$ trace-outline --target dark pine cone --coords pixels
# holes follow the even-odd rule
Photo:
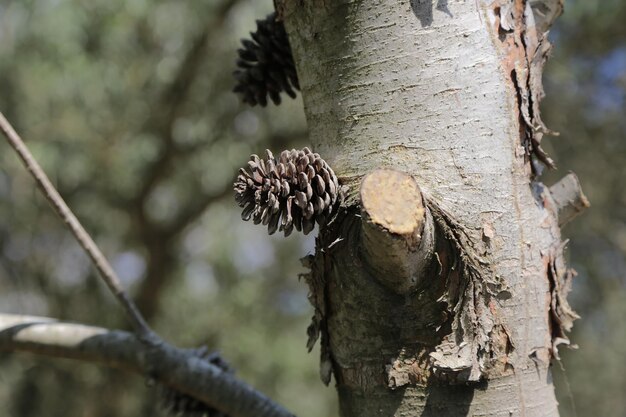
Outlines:
[[[228,417],[227,415],[188,395],[164,386],[160,386],[160,395],[163,407],[170,415],[178,417]],[[227,362],[222,359],[216,352],[209,353],[207,349],[205,347],[194,350],[194,354],[229,373],[234,373],[234,371]]]
[[[241,95],[244,102],[253,106],[259,104],[263,107],[267,105],[267,96],[277,105],[282,101],[279,92],[283,91],[293,98],[297,97],[294,89],[300,90],[297,75],[287,35],[282,21],[276,21],[276,14],[272,13],[264,20],[257,20],[257,32],[251,32],[252,40],[242,39],[243,48],[238,49],[239,58],[236,64],[238,68],[233,74],[237,81],[233,91]]]
[[[285,236],[289,236],[294,227],[306,235],[313,229],[315,222],[322,225],[329,220],[338,200],[339,187],[338,180],[334,172],[322,158],[307,148],[300,150],[283,151],[277,161],[268,149],[265,161],[253,154],[248,164],[250,172],[242,168],[234,185],[236,202],[243,208],[242,219],[248,221],[251,217],[256,224],[268,225],[268,231],[271,235],[278,230],[284,231]]]

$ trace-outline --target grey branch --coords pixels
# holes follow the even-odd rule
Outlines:
[[[35,159],[21,138],[1,112],[0,114],[0,128],[8,142],[18,155],[26,168],[35,180],[38,186],[55,211],[71,231],[81,246],[89,256],[100,275],[123,307],[135,331],[142,340],[157,343],[158,338],[149,327],[132,301],[125,292],[116,273],[91,237],[86,231],[55,188],[41,167]]]
[[[150,346],[143,343],[132,333],[82,325],[60,322],[50,318],[5,314],[0,314],[0,351],[27,352],[53,357],[74,359],[108,366],[141,374],[148,374],[158,382],[189,395],[212,406],[231,417],[295,417],[290,412],[250,386],[210,363],[198,357],[189,350],[180,349],[165,343]]]

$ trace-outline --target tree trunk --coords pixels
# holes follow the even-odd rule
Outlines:
[[[280,0],[276,7],[286,26],[295,59],[313,146],[337,172],[346,195],[340,215],[320,233],[308,280],[316,313],[309,331],[312,344],[321,333],[322,354],[321,377],[327,384],[332,373],[336,380],[342,416],[558,416],[549,365],[575,316],[565,299],[572,273],[564,267],[557,210],[575,200],[588,204],[575,185],[558,202],[537,178],[540,164],[553,164],[538,145],[546,130],[540,118],[541,70],[550,46],[543,33],[549,26],[544,14],[536,31],[531,4],[523,0],[449,0],[373,1],[353,0]]]

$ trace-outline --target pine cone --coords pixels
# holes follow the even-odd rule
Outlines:
[[[160,395],[162,403],[162,407],[172,416],[189,417],[228,417],[227,415],[192,397],[188,395],[164,386],[160,386]],[[217,353],[209,353],[205,347],[194,350],[194,354],[229,373],[234,373],[234,371],[226,361]]]
[[[255,224],[268,225],[269,235],[279,230],[284,232],[285,236],[289,236],[294,227],[306,235],[314,228],[315,221],[322,226],[331,217],[338,201],[339,189],[338,179],[333,171],[321,157],[307,148],[300,150],[283,151],[277,161],[268,149],[265,161],[253,154],[248,164],[250,172],[242,168],[234,185],[235,198],[240,207],[244,207],[241,218],[246,221],[252,218]]]
[[[232,90],[241,95],[244,102],[254,106],[259,103],[264,108],[267,104],[267,96],[277,105],[282,101],[279,93],[283,91],[292,98],[296,97],[295,89],[299,90],[297,75],[287,35],[282,21],[276,21],[276,14],[272,13],[264,20],[257,20],[257,31],[251,33],[252,40],[242,39],[243,48],[238,49],[239,58],[236,64],[238,68],[233,74],[238,83]]]

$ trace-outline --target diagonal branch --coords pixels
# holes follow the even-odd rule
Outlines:
[[[81,246],[89,256],[104,281],[123,307],[137,335],[145,342],[158,342],[158,337],[153,333],[139,311],[123,289],[119,278],[96,244],[67,205],[20,137],[6,119],[0,112],[0,128],[11,146],[16,152],[26,168],[34,178],[38,186],[55,211],[69,228]]]
[[[86,362],[104,365],[140,374],[149,373],[156,381],[208,404],[231,417],[295,417],[290,412],[250,386],[210,363],[196,356],[192,351],[177,348],[164,342],[158,345],[147,346],[131,333],[77,324],[59,322],[49,318],[4,314],[0,314],[0,351],[29,352],[45,356],[74,359]]]

